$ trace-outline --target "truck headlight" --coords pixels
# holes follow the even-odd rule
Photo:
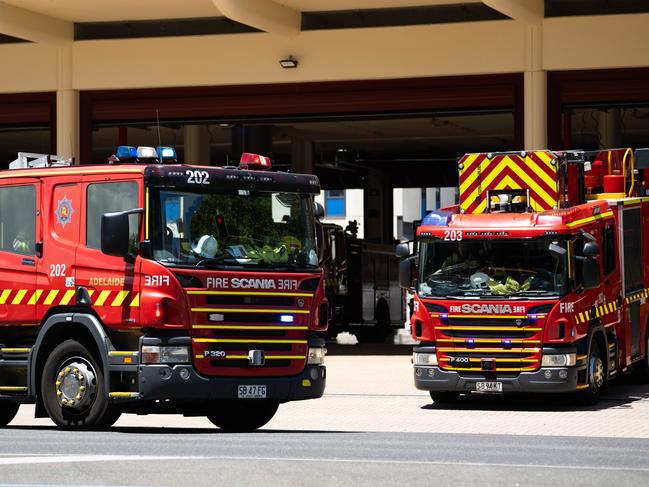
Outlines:
[[[323,365],[325,360],[326,348],[322,347],[309,347],[308,351],[308,355],[307,364],[310,365]]]
[[[425,366],[437,366],[438,364],[436,353],[424,353],[415,352],[413,355],[413,361],[414,365]]]
[[[551,354],[543,355],[542,360],[542,367],[559,367],[574,366],[576,363],[576,353],[570,353],[566,354]]]
[[[179,363],[190,363],[191,352],[189,346],[169,346],[147,345],[142,345],[142,363],[147,363],[151,364],[162,363],[174,364]]]

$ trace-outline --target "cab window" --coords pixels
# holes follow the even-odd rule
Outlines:
[[[25,255],[34,255],[36,226],[36,191],[33,185],[0,187],[0,250]]]
[[[101,220],[104,213],[116,212],[134,209],[138,207],[138,186],[136,182],[110,182],[106,183],[89,184],[87,193],[86,247],[101,249]],[[129,226],[130,230],[129,241],[134,248],[138,238],[138,228],[139,214],[129,215]]]

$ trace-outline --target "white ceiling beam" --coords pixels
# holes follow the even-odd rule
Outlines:
[[[284,36],[295,36],[299,34],[301,30],[301,12],[279,4],[271,0],[212,0],[214,4],[223,15],[232,20],[258,29],[267,32]]]
[[[483,0],[484,4],[506,15],[515,20],[521,21],[528,24],[537,24],[542,23],[544,16],[544,0]]]
[[[16,7],[0,2],[0,33],[22,39],[38,43],[58,45],[67,45],[74,40],[74,28],[72,23],[24,9]]]

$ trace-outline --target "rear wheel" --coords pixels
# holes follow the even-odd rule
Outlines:
[[[218,402],[214,404],[215,411],[206,417],[215,425],[226,432],[249,432],[260,428],[270,421],[273,417],[278,409],[279,403],[275,401],[240,400]]]
[[[454,391],[430,391],[430,396],[434,403],[439,404],[445,404],[454,403],[458,401],[461,393]]]
[[[18,403],[7,401],[0,401],[0,427],[6,426],[13,420],[17,413],[19,408],[20,404]]]
[[[105,394],[103,372],[100,364],[86,346],[74,340],[67,340],[56,347],[48,357],[44,368],[41,380],[41,394],[46,411],[52,420],[60,427],[68,429],[90,430],[110,427],[119,418],[120,413],[109,404]]]
[[[581,393],[581,399],[583,403],[592,405],[597,403],[599,399],[606,387],[606,368],[598,342],[594,338],[591,343],[588,359],[588,366],[587,370],[588,376],[588,388]]]

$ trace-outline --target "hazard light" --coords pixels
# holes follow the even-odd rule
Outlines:
[[[239,166],[240,169],[245,169],[268,170],[272,167],[270,158],[256,154],[250,153],[242,153],[241,156]]]

